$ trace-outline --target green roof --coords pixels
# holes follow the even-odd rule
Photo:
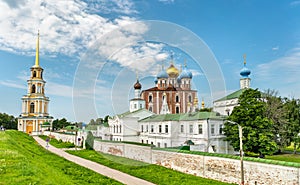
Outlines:
[[[233,99],[239,98],[240,96],[246,89],[241,89],[239,90],[238,90],[222,98],[215,101],[215,102],[220,101],[228,100]]]
[[[149,122],[168,121],[190,121],[195,120],[212,119],[221,119],[221,120],[226,118],[226,116],[220,116],[218,113],[214,112],[193,112],[193,113],[175,114],[167,114],[153,115],[142,120],[139,121],[142,122]]]
[[[121,114],[116,115],[119,117],[125,117],[129,115],[144,111],[151,112],[144,108],[143,109],[139,109],[132,112],[128,111]]]

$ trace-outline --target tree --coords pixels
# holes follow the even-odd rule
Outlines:
[[[292,141],[294,144],[294,153],[296,153],[297,146],[299,149],[300,143],[299,133],[300,131],[300,100],[298,99],[294,99],[294,98],[290,100],[286,98],[285,97],[285,102],[284,107],[286,111],[285,117],[286,117],[288,123],[286,127],[286,134],[291,143]]]
[[[61,118],[63,119],[58,120],[60,119],[57,119],[52,122],[53,128],[53,130],[57,130],[65,127],[71,125],[71,122],[68,122],[66,118]]]
[[[93,150],[94,144],[94,139],[95,139],[91,131],[89,131],[87,135],[86,142],[85,143],[86,149],[91,150]]]
[[[96,123],[94,119],[91,119],[89,123],[89,125],[96,125]]]
[[[16,131],[17,127],[17,120],[14,116],[6,114],[7,113],[0,113],[0,126],[2,125],[4,128],[9,129],[15,129]]]
[[[266,117],[273,122],[273,126],[272,131],[274,135],[274,139],[277,144],[279,148],[279,151],[283,151],[285,147],[289,146],[291,144],[291,140],[288,131],[289,133],[289,123],[287,118],[286,117],[287,111],[288,111],[283,100],[283,99],[284,98],[278,97],[278,93],[277,91],[268,89],[263,94],[263,98],[266,103],[266,107],[265,114]]]
[[[243,150],[246,152],[251,152],[265,154],[273,154],[277,150],[277,146],[274,140],[274,135],[271,129],[273,125],[271,121],[263,114],[266,109],[266,104],[262,98],[261,94],[258,90],[246,89],[239,98],[239,106],[237,106],[233,109],[232,114],[227,119],[237,123],[243,127]],[[238,126],[229,122],[225,122],[224,132],[227,137],[227,140],[230,141],[232,146],[237,150],[239,149],[239,137]]]

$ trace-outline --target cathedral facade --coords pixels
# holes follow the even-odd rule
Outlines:
[[[183,69],[179,71],[174,65],[172,60],[169,67],[165,70],[163,66],[161,71],[158,74],[155,79],[155,87],[150,88],[142,91],[141,93],[141,97],[145,102],[145,108],[150,111],[156,114],[177,114],[181,113],[194,112],[198,107],[198,99],[196,90],[192,90],[191,86],[192,74],[190,70],[188,70],[186,64],[185,64]]]
[[[48,109],[49,102],[49,98],[45,96],[45,83],[46,83],[43,79],[43,69],[39,63],[39,33],[38,35],[36,49],[36,53],[35,64],[30,69],[30,77],[27,81],[27,95],[22,96],[22,112],[18,119],[18,130],[24,132],[28,134],[36,135],[40,134],[43,130],[50,129],[53,121],[53,117],[49,116]]]

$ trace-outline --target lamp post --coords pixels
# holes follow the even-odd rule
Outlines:
[[[230,123],[238,125],[239,131],[240,148],[240,158],[241,174],[241,185],[244,185],[244,173],[243,158],[243,144],[242,140],[243,134],[243,127],[238,124],[238,123],[228,120],[226,120]]]

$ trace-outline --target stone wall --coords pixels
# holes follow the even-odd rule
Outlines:
[[[239,184],[240,180],[240,160],[215,157],[211,156],[205,156],[171,152],[157,150],[153,150],[149,147],[120,143],[116,143],[102,142],[98,140],[95,140],[94,145],[94,150],[120,156],[149,163],[163,166],[186,173],[208,178],[214,179],[225,182],[235,183]],[[300,183],[299,179],[300,173],[299,168],[288,167],[254,162],[244,161],[245,185],[251,185],[256,183],[258,185],[299,185]]]

